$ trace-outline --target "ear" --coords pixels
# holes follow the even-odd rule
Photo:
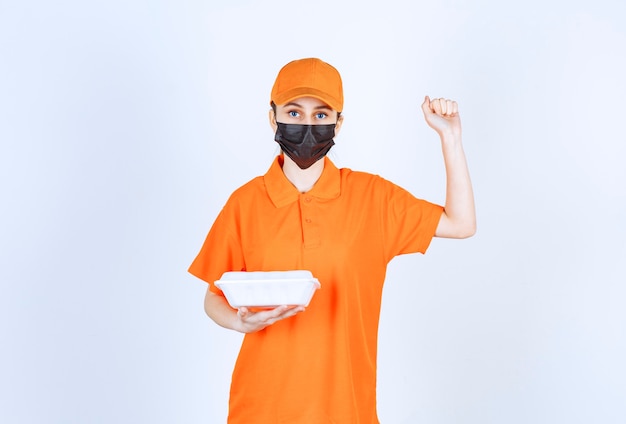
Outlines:
[[[273,133],[276,133],[277,129],[277,126],[276,115],[273,110],[274,109],[270,109],[269,112],[269,122],[271,127],[273,131]]]
[[[338,136],[339,133],[343,123],[344,116],[343,114],[338,117],[337,122],[335,128],[335,137]]]

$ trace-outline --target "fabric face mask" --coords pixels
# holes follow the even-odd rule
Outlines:
[[[302,169],[307,169],[317,161],[326,155],[327,153],[334,144],[333,138],[335,134],[335,124],[325,125],[306,125],[277,123],[278,128],[276,129],[275,140],[281,147],[284,153],[288,156]]]

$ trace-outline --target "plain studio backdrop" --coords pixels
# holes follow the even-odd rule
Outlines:
[[[230,376],[242,336],[218,327],[205,316],[202,305],[206,284],[186,273],[218,212],[233,189],[266,171],[278,150],[268,123],[269,91],[280,66],[293,59],[315,55],[337,66],[345,83],[345,124],[330,157],[340,166],[376,173],[431,201],[445,201],[445,176],[438,137],[424,122],[420,107],[425,94],[459,101],[465,146],[475,190],[478,218],[477,236],[464,241],[435,239],[426,255],[408,255],[392,260],[385,286],[379,336],[378,410],[382,423],[528,424],[626,423],[626,141],[624,121],[626,90],[626,15],[622,1],[355,1],[70,1],[0,1],[0,421],[6,423],[220,423],[225,422]]]

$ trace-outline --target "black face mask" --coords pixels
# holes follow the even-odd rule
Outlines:
[[[306,169],[325,156],[330,149],[335,144],[333,138],[335,134],[335,124],[325,125],[306,125],[277,123],[278,126],[275,137],[275,141],[280,145],[284,153],[288,156],[302,169]]]

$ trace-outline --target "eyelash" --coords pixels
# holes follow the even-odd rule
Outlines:
[[[323,112],[319,112],[315,114],[315,115],[317,119],[323,119],[329,116],[325,113]],[[288,112],[288,114],[292,117],[299,117],[300,115],[300,113],[297,111],[293,110]]]

